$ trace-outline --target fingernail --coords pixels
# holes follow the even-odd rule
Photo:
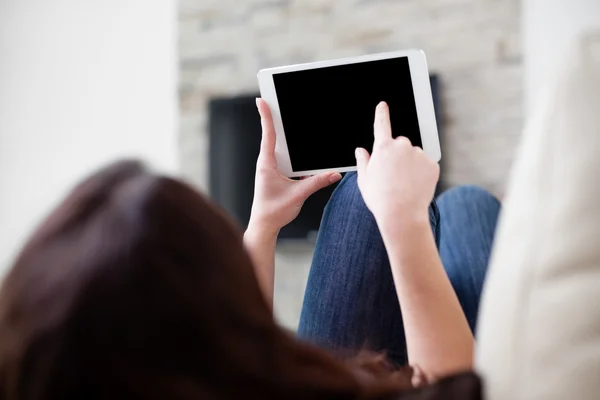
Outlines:
[[[359,159],[362,155],[361,148],[356,148],[355,151],[355,155],[356,159]]]
[[[380,108],[386,107],[387,105],[388,104],[384,101],[381,101],[378,105],[377,107]]]
[[[335,174],[330,175],[329,179],[331,183],[335,183],[336,182],[341,178],[341,174],[337,173],[333,173]]]
[[[258,96],[256,99],[256,105],[258,108],[260,103],[260,99]]]

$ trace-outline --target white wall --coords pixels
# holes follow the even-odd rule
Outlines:
[[[560,63],[569,43],[582,32],[594,28],[600,31],[600,0],[523,0],[522,7],[525,72],[525,100],[527,115],[531,112],[535,99],[548,76],[554,74]]]
[[[0,274],[6,269],[18,248],[37,223],[76,181],[99,166],[120,157],[132,156],[141,157],[157,168],[171,172],[177,170],[176,31],[176,3],[170,0],[52,0],[0,0]]]

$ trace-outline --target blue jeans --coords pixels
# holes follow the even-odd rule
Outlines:
[[[386,352],[390,359],[400,365],[407,363],[407,353],[401,312],[393,281],[388,257],[374,217],[367,208],[357,186],[355,173],[348,173],[334,192],[324,212],[306,290],[298,331],[298,337],[332,350],[349,351],[365,348],[370,350]],[[462,186],[450,190],[439,196],[430,209],[430,218],[442,262],[472,329],[475,329],[480,297],[490,255],[495,228],[500,209],[499,201],[483,189],[471,186]]]

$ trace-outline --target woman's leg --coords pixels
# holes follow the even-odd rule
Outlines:
[[[330,349],[353,350],[365,347],[377,351],[385,351],[391,359],[400,364],[405,363],[407,358],[402,319],[386,252],[375,221],[362,199],[356,183],[356,174],[347,174],[334,193],[324,213],[307,287],[297,336]],[[475,292],[478,296],[487,264],[487,257],[479,258],[486,263],[460,259],[461,255],[470,256],[471,251],[460,252],[454,249],[443,252],[448,255],[451,268],[449,274],[454,285],[466,285],[456,289],[462,303],[471,301]],[[437,223],[439,219],[450,213],[454,222],[462,225],[465,215],[476,224],[476,218],[465,212],[455,211],[454,207],[471,207],[464,204],[463,190],[475,191],[471,188],[452,190],[440,198],[440,215],[434,207],[431,212],[432,229],[438,233],[440,249],[453,247],[452,240],[458,232],[451,226]],[[461,273],[460,263],[483,273]],[[496,202],[490,195],[486,200],[483,196],[477,196],[477,201]],[[458,234],[471,235],[472,228],[467,227]],[[493,228],[485,241],[491,243]],[[477,311],[477,306],[469,305],[466,309]],[[471,240],[471,246],[479,246],[476,241]],[[469,243],[461,238],[458,244]],[[481,278],[479,282],[474,281],[474,276]],[[497,210],[493,218],[497,218]]]
[[[449,190],[440,195],[437,200],[440,216],[440,239],[438,247],[442,262],[468,320],[471,329],[475,332],[480,297],[489,262],[496,225],[501,207],[499,201],[488,192],[478,187],[472,186],[461,186]]]
[[[324,212],[306,290],[298,331],[299,337],[330,349],[351,351],[363,348],[387,352],[390,358],[400,364],[406,363],[406,350],[401,313],[385,248],[373,215],[367,208],[357,186],[355,173],[348,173],[335,190]],[[433,226],[437,227],[437,212],[431,217]]]

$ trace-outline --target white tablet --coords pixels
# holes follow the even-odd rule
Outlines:
[[[424,52],[420,50],[407,50],[381,54],[265,69],[257,73],[261,95],[271,109],[277,136],[276,143],[276,156],[280,170],[288,177],[311,175],[325,171],[346,172],[356,170],[355,149],[360,146],[371,152],[373,144],[373,127],[375,107],[382,100],[389,104],[393,136],[407,136],[414,145],[422,147],[426,154],[436,161],[440,160],[441,154],[427,64]]]

